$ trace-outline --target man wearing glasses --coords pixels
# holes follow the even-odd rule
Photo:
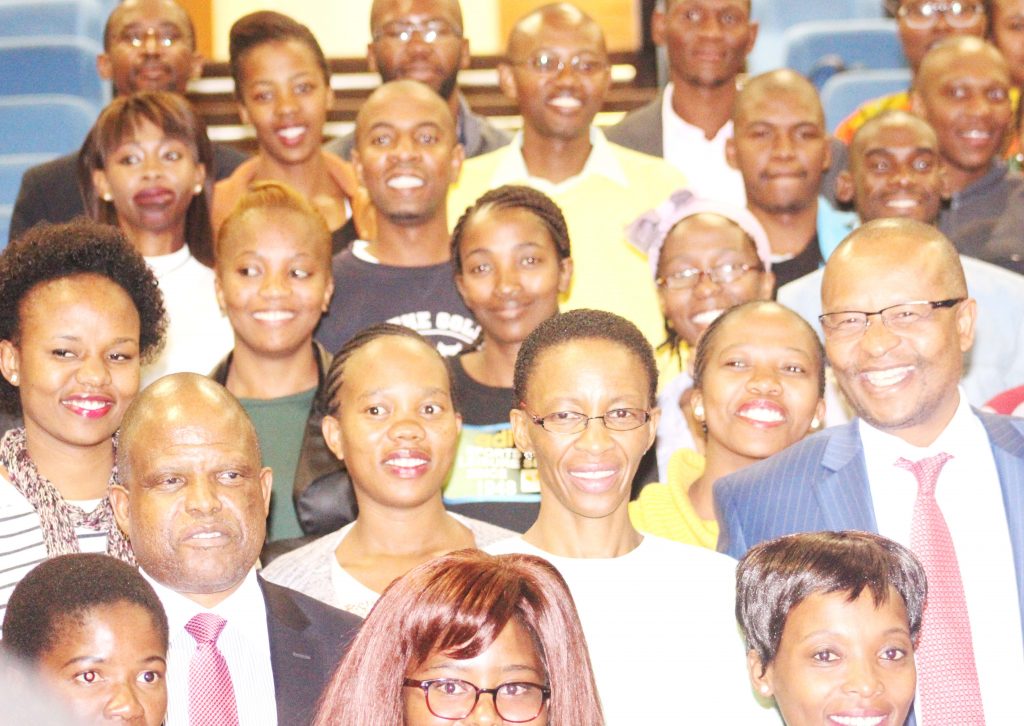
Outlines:
[[[1018,711],[1015,692],[1024,677],[1024,420],[980,413],[971,408],[959,386],[964,355],[973,342],[978,307],[969,294],[956,249],[937,229],[914,220],[880,219],[861,226],[831,255],[824,272],[821,315],[826,351],[840,386],[859,418],[810,437],[784,451],[716,484],[714,501],[721,528],[719,550],[739,556],[755,543],[793,532],[854,529],[877,532],[910,547],[924,565],[930,584],[921,637],[916,654],[919,679],[915,710],[919,724],[1011,723]]]
[[[654,345],[664,338],[662,319],[644,255],[626,242],[623,230],[629,222],[686,184],[681,174],[663,160],[610,143],[596,126],[592,125],[612,81],[602,28],[588,15],[568,2],[544,6],[520,19],[510,34],[506,61],[499,66],[501,90],[518,104],[524,126],[509,146],[467,161],[448,199],[449,219],[454,220],[486,190],[506,184],[527,184],[550,196],[564,212],[573,246],[574,281],[561,309],[594,308],[613,312],[634,322]]]
[[[367,58],[370,69],[379,73],[383,83],[401,79],[417,80],[429,86],[446,101],[455,120],[458,138],[467,158],[483,154],[506,145],[510,137],[481,116],[473,113],[457,87],[458,71],[469,67],[470,57],[469,41],[463,36],[463,20],[459,0],[374,0],[371,9],[370,27],[372,39],[367,48]],[[325,144],[326,149],[348,159],[355,142],[353,132]]]
[[[116,95],[126,95],[140,91],[168,91],[184,94],[190,79],[198,77],[202,70],[203,58],[196,50],[193,24],[185,9],[175,0],[126,0],[114,7],[107,21],[104,32],[104,52],[97,57],[97,71],[101,78],[111,81]],[[10,239],[14,239],[39,222],[64,222],[85,213],[77,181],[76,152],[30,168],[25,172],[11,219]],[[228,146],[213,144],[217,180],[227,177],[246,158],[242,153]]]
[[[971,35],[984,38],[988,24],[986,5],[982,0],[887,0],[886,5],[897,18],[899,35],[904,54],[915,77],[926,53],[940,41],[953,35]],[[909,89],[866,102],[836,127],[835,136],[846,144],[850,143],[854,133],[864,122],[885,110],[910,110]]]

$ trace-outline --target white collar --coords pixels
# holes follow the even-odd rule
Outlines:
[[[149,256],[145,256],[144,259],[154,274],[158,279],[186,265],[192,258],[188,245],[184,244],[179,250],[165,255]]]
[[[963,450],[965,443],[972,441],[980,421],[974,413],[962,388],[958,386],[957,393],[959,398],[957,407],[951,419],[935,441],[924,447],[919,447],[909,443],[900,437],[877,428],[862,419],[858,419],[859,431],[864,449],[872,451],[873,456],[877,455],[879,461],[893,460],[904,457],[915,461],[941,452],[952,453]]]
[[[222,601],[212,608],[206,608],[186,596],[166,586],[153,578],[140,567],[141,574],[151,584],[165,609],[171,632],[184,628],[185,624],[200,612],[214,612],[235,625],[246,627],[249,623],[266,627],[266,612],[262,591],[257,580],[257,573],[255,565],[247,574],[238,588]]]
[[[712,139],[707,139],[704,130],[688,122],[676,113],[672,103],[674,84],[670,81],[665,86],[662,99],[662,114],[663,138],[668,138],[674,134],[668,130],[674,127],[676,135],[683,135],[694,138],[699,136],[699,140],[706,144],[718,144],[724,147],[725,141],[733,136],[734,125],[732,119],[727,120],[720,128]]]
[[[600,129],[595,126],[590,126],[589,137],[592,148],[583,169],[577,175],[558,183],[553,183],[543,178],[531,176],[527,168],[522,152],[524,136],[522,131],[517,132],[499,163],[491,180],[492,187],[526,181],[532,186],[552,196],[564,191],[590,176],[595,175],[603,176],[623,187],[629,187],[629,181],[610,143]]]

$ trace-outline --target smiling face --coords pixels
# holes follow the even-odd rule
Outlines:
[[[824,419],[824,405],[819,392],[819,375],[823,362],[819,357],[818,346],[809,327],[793,313],[777,305],[767,304],[746,308],[724,320],[713,339],[712,349],[708,351],[700,390],[694,390],[692,406],[703,406],[708,435],[707,456],[733,460],[742,466],[771,455],[802,439],[808,432],[813,418]]]
[[[409,671],[405,677],[418,680],[455,679],[466,681],[480,688],[492,688],[508,683],[522,682],[544,686],[548,684],[545,670],[528,631],[515,620],[510,620],[491,645],[475,657],[458,660],[439,652],[431,653],[422,665]],[[450,719],[443,719],[433,715],[428,708],[422,689],[414,687],[404,687],[403,692],[405,726],[445,726],[455,723]],[[493,696],[481,695],[469,717],[456,721],[460,724],[504,723],[495,710]],[[537,717],[525,722],[534,726],[548,726],[548,714],[546,704]]]
[[[164,90],[184,94],[189,80],[200,76],[203,59],[196,51],[188,16],[183,8],[172,0],[128,0],[115,9],[110,20],[105,51],[97,58],[97,69],[102,78],[112,81],[117,95],[127,95],[140,91]],[[136,47],[132,42],[136,37],[142,40]]]
[[[544,139],[569,141],[588,136],[594,118],[600,110],[611,81],[603,34],[599,26],[592,21],[570,22],[555,17],[547,21],[534,23],[528,29],[514,34],[509,47],[509,64],[499,64],[499,77],[503,91],[518,104],[523,119],[524,133]],[[533,66],[542,55],[552,57],[566,66],[561,71],[541,72]],[[572,58],[580,58],[581,69],[571,68]]]
[[[124,485],[111,488],[111,499],[119,526],[128,534],[140,567],[158,582],[210,608],[234,592],[256,562],[264,540],[271,485],[270,468],[260,468],[260,454],[255,433],[241,408],[223,393],[215,395],[199,387],[174,387],[175,379],[164,378],[164,387],[149,392],[147,412],[122,441],[127,462],[123,472]]]
[[[774,696],[787,726],[836,726],[853,723],[875,726],[901,726],[905,721],[915,694],[916,673],[906,608],[899,594],[892,588],[886,601],[876,607],[871,592],[866,589],[850,603],[848,592],[814,593],[790,610],[786,619],[777,654],[762,678],[759,674],[760,662],[751,664],[754,683],[768,686],[762,693]]]
[[[453,0],[385,0],[375,3],[371,31],[376,39],[368,45],[368,60],[371,69],[379,72],[384,82],[402,79],[416,80],[428,85],[443,98],[448,99],[455,90],[459,70],[470,65],[469,43],[462,35],[462,17],[457,3]],[[405,42],[394,36],[394,29],[404,25],[433,27],[441,32],[433,43],[426,42],[421,33],[415,33]]]
[[[139,342],[140,320],[138,312],[126,291],[105,276],[82,274],[39,283],[20,301],[19,341],[0,341],[0,365],[6,379],[18,386],[26,433],[32,448],[54,447],[60,449],[111,445],[110,440],[138,389],[140,372]]]
[[[958,405],[957,387],[963,370],[962,354],[972,346],[977,306],[971,300],[946,309],[937,309],[910,328],[893,332],[874,315],[863,334],[845,338],[826,332],[824,347],[842,391],[860,417],[872,425],[918,445],[928,445],[945,427]],[[859,311],[872,312],[889,306],[912,301],[936,301],[965,296],[965,291],[948,269],[949,261],[935,250],[937,246],[907,232],[895,230],[884,238],[858,239],[857,244],[836,250],[826,267],[822,290],[823,312]]]
[[[914,28],[902,17],[898,15],[898,31],[903,51],[911,69],[916,73],[924,57],[929,50],[945,38],[956,35],[970,35],[981,37],[985,35],[987,23],[985,11],[983,11],[973,15],[973,20],[963,27],[956,27],[949,24],[944,13],[939,13],[934,24],[927,28]],[[928,4],[928,0],[902,0],[899,4],[903,6],[920,6]],[[969,1],[961,4],[967,5],[974,4]],[[984,3],[980,2],[976,3],[984,8]]]
[[[851,145],[849,171],[841,172],[842,181],[838,182],[837,196],[849,202],[851,198],[862,223],[885,217],[906,217],[926,223],[933,223],[939,214],[943,190],[943,171],[935,133],[925,122],[908,115],[861,129]]]
[[[1024,84],[1024,0],[992,0],[992,40],[1003,54],[1009,65],[1014,85],[1018,87]]]
[[[40,655],[38,664],[44,679],[84,723],[97,724],[113,723],[140,726],[158,726],[163,722],[167,704],[166,681],[166,644],[162,642],[159,629],[146,609],[134,603],[120,602],[86,611],[80,619],[59,622],[60,636],[53,639],[53,646]]]
[[[670,70],[673,81],[701,88],[716,88],[735,81],[736,75],[743,70],[746,57],[753,48],[757,35],[757,23],[751,21],[749,0],[678,0],[670,3],[667,12],[656,11],[652,17],[652,29],[655,42],[667,48]]]
[[[314,53],[305,43],[293,40],[266,42],[253,47],[242,55],[239,74],[241,81],[240,98],[242,119],[254,126],[261,152],[282,165],[301,164],[320,152],[323,128],[333,96]]]
[[[785,84],[763,84],[740,97],[734,119],[735,129],[733,138],[727,141],[726,151],[728,162],[742,173],[749,206],[773,214],[795,213],[814,203],[818,195],[822,175],[830,164],[830,153],[821,106],[812,87],[803,80]]]
[[[957,191],[987,173],[993,160],[1000,154],[1004,137],[1010,127],[1013,113],[1009,95],[1010,77],[1006,63],[994,48],[979,41],[960,41],[961,45],[937,49],[924,63],[912,97],[912,108],[929,122],[936,132],[940,152],[949,171],[953,189]]]
[[[454,460],[461,420],[454,409],[447,366],[434,349],[423,341],[397,336],[382,336],[359,348],[346,362],[337,401],[337,415],[324,417],[323,432],[327,444],[349,471],[360,507],[412,507],[439,497]]]
[[[194,197],[203,192],[202,186],[205,180],[205,167],[197,159],[194,152],[184,140],[167,136],[162,129],[146,119],[141,119],[132,134],[106,155],[105,168],[93,171],[93,181],[96,193],[102,197],[112,197],[119,224],[130,240],[141,233],[172,233],[184,243],[186,215]]]
[[[559,258],[557,247],[546,226],[530,211],[520,208],[499,209],[487,208],[475,214],[464,231],[460,247],[462,273],[455,278],[457,288],[477,321],[482,325],[485,337],[502,344],[521,343],[535,327],[558,312],[558,295],[568,289],[571,273],[571,260]]]
[[[650,406],[650,390],[646,372],[638,356],[621,344],[602,339],[578,339],[548,348],[539,355],[534,364],[522,409],[513,409],[511,416],[516,445],[522,450],[535,453],[541,483],[542,506],[562,508],[576,518],[628,517],[627,507],[633,477],[642,457],[653,442],[660,412]],[[596,417],[621,408],[651,410],[651,419],[638,428],[626,431],[609,430],[601,420],[591,420],[583,432],[572,434],[550,432],[532,421],[530,415],[545,416],[557,412],[570,411]]]
[[[273,357],[291,355],[310,344],[313,332],[330,299],[333,289],[329,240],[325,240],[323,230],[315,228],[311,220],[296,211],[269,208],[251,210],[222,237],[218,246],[216,288],[219,304],[226,312],[235,332],[236,348],[242,347],[257,356]]]
[[[440,97],[421,84],[410,81],[399,81],[377,90],[364,104],[357,119],[356,144],[352,154],[353,163],[361,184],[366,188],[377,211],[394,224],[419,225],[446,213],[445,204],[449,185],[457,179],[463,157],[462,147],[457,142],[454,123],[450,112]]]
[[[709,270],[724,265],[747,265],[752,268],[731,282],[720,284],[703,274],[695,286],[687,289],[672,289],[659,284],[658,292],[662,313],[682,340],[693,347],[712,321],[732,306],[753,300],[770,298],[774,279],[773,275],[764,271],[753,244],[740,227],[719,215],[701,214],[683,219],[669,233],[662,248],[658,269],[659,278],[668,278],[687,269]]]

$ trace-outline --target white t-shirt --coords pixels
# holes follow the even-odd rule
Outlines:
[[[558,569],[569,585],[583,626],[607,726],[644,726],[664,724],[692,724],[749,726],[781,723],[775,709],[762,707],[755,698],[747,675],[745,648],[734,617],[735,561],[723,554],[645,534],[639,547],[618,558],[569,558],[550,555],[516,536],[484,548],[491,554],[524,553],[546,558]]]

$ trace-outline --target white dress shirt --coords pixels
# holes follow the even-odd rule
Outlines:
[[[167,667],[168,704],[166,726],[189,726],[189,668],[196,646],[195,640],[185,629],[186,623],[199,612],[212,612],[228,621],[215,643],[227,662],[234,690],[240,726],[276,726],[277,714],[267,621],[266,605],[253,567],[238,589],[213,608],[207,609],[156,581],[140,569],[142,573],[154,588],[164,607],[168,618],[170,634]]]
[[[858,424],[863,444],[870,491],[879,533],[909,547],[913,508],[919,486],[913,474],[894,465],[901,456],[913,462],[945,451],[953,456],[942,468],[936,487],[936,499],[950,530],[965,591],[975,659],[987,723],[1003,725],[1020,721],[1018,693],[1024,683],[1024,644],[1013,557],[1002,492],[990,442],[984,426],[971,409],[963,392],[958,390],[959,404],[952,419],[932,445],[918,448],[861,420]]]
[[[723,125],[712,139],[707,139],[704,130],[688,123],[675,113],[672,104],[673,84],[669,83],[664,90],[662,108],[663,158],[682,172],[686,178],[690,189],[700,196],[733,204],[741,208],[746,207],[745,187],[740,171],[730,166],[726,160],[725,149],[727,140],[733,137],[733,123],[730,119]]]

